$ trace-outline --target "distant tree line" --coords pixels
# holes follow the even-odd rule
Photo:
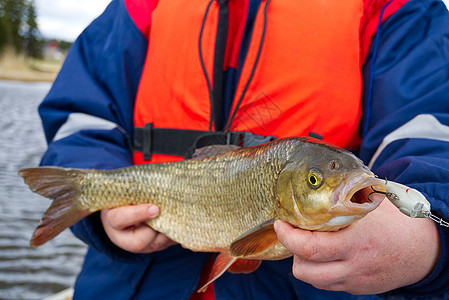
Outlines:
[[[43,38],[38,27],[36,10],[34,0],[0,0],[0,54],[8,47],[13,48],[16,53],[21,53],[27,56],[39,58],[43,56],[44,45],[49,41]],[[57,41],[60,47],[67,49],[71,43],[64,41]]]
[[[40,34],[36,20],[37,16],[35,6],[33,0],[0,0],[0,50],[4,50],[7,46],[11,46],[16,52],[20,52],[25,54],[28,56],[34,56],[38,57],[42,55],[42,47]]]

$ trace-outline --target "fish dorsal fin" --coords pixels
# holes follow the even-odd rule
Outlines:
[[[229,248],[229,252],[231,256],[242,257],[254,255],[262,252],[271,246],[277,243],[278,239],[276,233],[274,229],[274,223],[275,219],[274,218],[252,228],[240,236],[232,242]]]
[[[202,287],[197,291],[200,292],[205,292],[210,284],[222,275],[233,263],[237,261],[238,258],[230,256],[229,254],[225,253],[220,253],[216,258],[213,265],[208,277],[206,283],[202,284]]]
[[[196,149],[192,156],[191,160],[199,160],[219,155],[224,154],[238,149],[241,147],[234,145],[209,145],[211,146],[207,146],[200,148]]]

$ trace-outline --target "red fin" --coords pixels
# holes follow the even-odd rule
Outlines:
[[[209,284],[211,283],[221,276],[237,259],[238,258],[232,257],[228,254],[222,253],[217,256],[217,257],[212,267],[212,269],[206,281],[198,291],[199,292],[205,292]]]
[[[40,167],[21,170],[19,174],[29,186],[32,191],[53,200],[51,205],[44,214],[30,241],[30,245],[34,247],[40,246],[83,218],[92,213],[91,211],[83,209],[78,201],[80,192],[79,189],[79,182],[89,170],[68,169],[53,167]]]
[[[237,257],[242,257],[249,256],[260,253],[267,249],[269,247],[275,244],[278,240],[276,233],[274,230],[274,219],[271,219],[249,230],[243,234],[231,243],[229,250],[230,255]]]
[[[228,269],[229,273],[239,273],[248,274],[255,271],[260,265],[262,261],[260,260],[243,259],[239,259],[233,263]]]

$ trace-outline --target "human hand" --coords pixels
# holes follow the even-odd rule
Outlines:
[[[440,242],[437,228],[435,223],[428,219],[413,219],[404,215],[386,199],[379,207],[360,220],[337,232],[315,232],[297,229],[287,223],[276,220],[275,229],[279,239],[294,255],[293,274],[296,278],[311,284],[320,289],[336,291],[344,291],[354,294],[377,294],[415,283],[429,275],[436,265],[440,252]]]
[[[156,231],[147,225],[145,221],[155,218],[159,215],[159,210],[158,206],[150,204],[140,204],[142,205],[127,206],[104,210],[101,211],[101,219],[105,232],[113,243],[124,250],[134,253],[150,253],[163,250],[176,243],[171,240],[163,234]]]

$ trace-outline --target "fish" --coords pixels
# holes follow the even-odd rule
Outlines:
[[[147,222],[150,227],[192,251],[219,253],[209,275],[198,292],[206,291],[208,285],[227,271],[238,273],[249,273],[257,269],[262,260],[280,260],[292,255],[279,241],[274,229],[274,222],[279,219],[301,229],[320,231],[335,231],[343,228],[363,217],[378,206],[383,199],[383,195],[372,191],[385,191],[385,183],[372,173],[357,156],[343,149],[310,137],[283,138],[258,146],[230,149],[226,146],[210,146],[198,150],[192,159],[175,162],[137,165],[111,170],[80,169],[55,167],[40,167],[23,169],[18,172],[32,191],[53,200],[33,234],[30,244],[35,247],[42,245],[83,218],[97,211],[123,206],[150,203],[158,205],[160,209],[159,216]]]

